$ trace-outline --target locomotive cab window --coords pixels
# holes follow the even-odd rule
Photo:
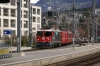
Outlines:
[[[40,31],[38,31],[37,34],[37,36],[42,36],[42,32]]]
[[[52,32],[44,32],[44,36],[52,36]]]

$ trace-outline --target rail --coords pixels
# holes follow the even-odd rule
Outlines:
[[[52,64],[46,65],[44,66],[89,66],[94,64],[100,62],[100,52],[99,52],[97,53],[96,53],[85,56],[73,59],[64,61],[62,62]]]

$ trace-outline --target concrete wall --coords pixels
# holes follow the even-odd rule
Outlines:
[[[0,44],[5,42],[4,41],[4,40],[0,40]]]
[[[50,58],[46,58],[42,59],[43,58],[36,60],[34,59],[32,60],[21,62],[9,64],[6,65],[5,63],[5,66],[41,66],[54,63],[63,61],[68,60],[75,58],[76,58],[87,55],[98,52],[100,51],[100,47],[96,47],[98,48],[95,48],[87,50],[76,52],[62,55],[55,56]]]

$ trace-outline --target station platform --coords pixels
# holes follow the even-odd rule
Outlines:
[[[17,51],[17,47],[10,47],[9,50],[12,51]],[[24,50],[32,49],[30,48],[32,47],[21,47],[22,52]]]
[[[87,55],[98,52],[100,52],[100,43],[96,44],[93,44],[95,45],[89,44],[88,44],[85,46],[75,47],[75,49],[71,47],[72,48],[68,48],[54,49],[43,50],[32,52],[25,52],[25,56],[16,57],[5,59],[0,59],[0,66],[44,66],[45,65],[54,63],[63,61],[72,59]]]

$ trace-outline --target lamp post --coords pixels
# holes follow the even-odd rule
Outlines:
[[[21,3],[20,5],[21,0],[17,0],[17,52],[21,52],[21,27],[20,23],[21,19],[21,14],[20,16],[21,12]]]
[[[59,29],[59,12],[60,8],[57,8],[58,12],[57,13],[58,18],[57,16],[57,26]]]
[[[97,37],[98,39],[97,33],[98,35],[98,21],[96,19],[96,44],[98,42]]]

